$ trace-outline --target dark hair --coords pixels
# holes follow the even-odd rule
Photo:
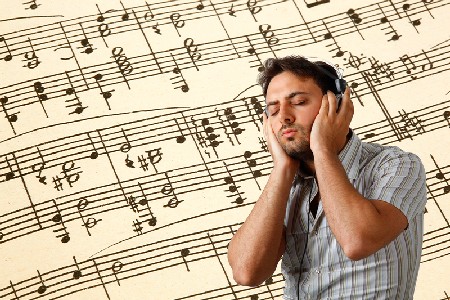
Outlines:
[[[301,56],[288,56],[281,58],[273,58],[267,59],[264,63],[264,69],[258,74],[258,84],[260,84],[263,90],[264,97],[266,97],[268,86],[273,77],[285,71],[288,71],[300,77],[310,78],[314,80],[316,84],[320,87],[323,93],[325,93],[329,90],[336,94],[337,92],[335,81],[338,76],[335,69],[327,63],[320,61],[313,62]]]

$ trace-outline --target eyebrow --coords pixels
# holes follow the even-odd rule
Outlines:
[[[286,97],[284,98],[287,99],[291,99],[296,96],[299,95],[308,95],[311,93],[299,91],[294,91],[296,92],[292,92]],[[274,105],[280,102],[278,101],[280,100],[274,100],[276,101],[271,101],[267,102],[267,105]]]

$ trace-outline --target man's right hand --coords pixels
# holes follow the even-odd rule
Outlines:
[[[263,115],[263,126],[264,136],[268,145],[269,152],[271,153],[274,164],[274,168],[280,168],[285,169],[287,168],[295,172],[299,166],[299,161],[289,156],[281,146],[272,128],[271,120],[267,116],[264,112]]]

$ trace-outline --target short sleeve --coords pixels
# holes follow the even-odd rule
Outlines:
[[[370,188],[366,198],[371,199],[376,199],[385,201],[400,209],[407,218],[409,223],[418,214],[424,212],[425,205],[427,200],[426,195],[426,179],[424,167],[419,157],[411,153],[390,149],[389,152],[383,151],[380,155],[382,156],[375,169],[375,174],[372,178],[373,182],[370,184]]]

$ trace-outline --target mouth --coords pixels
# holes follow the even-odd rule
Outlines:
[[[287,129],[282,131],[282,136],[289,138],[294,136],[296,134],[297,130],[293,129]]]

